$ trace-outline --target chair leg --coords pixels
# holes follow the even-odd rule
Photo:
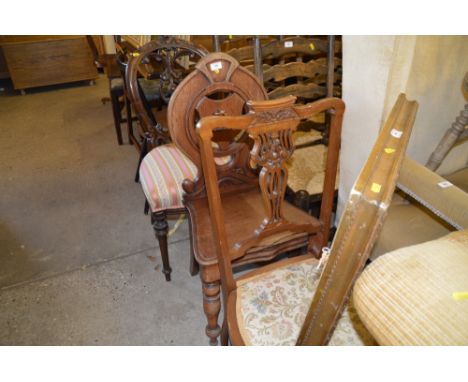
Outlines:
[[[148,152],[148,145],[147,140],[148,139],[144,138],[141,145],[140,154],[139,158],[136,172],[134,181],[137,183],[139,182],[139,171],[141,163]]]
[[[119,96],[118,92],[112,91],[110,93],[111,97],[111,101],[113,113],[115,129],[119,146],[123,144],[121,128],[121,111],[119,103]]]
[[[167,281],[171,281],[171,272],[172,270],[169,264],[168,251],[167,237],[168,231],[168,225],[165,211],[159,211],[151,214],[152,219],[152,223],[156,238],[158,239],[163,265],[163,272]]]
[[[218,343],[218,336],[220,335],[221,329],[218,323],[218,317],[221,309],[220,290],[220,279],[214,280],[210,275],[210,271],[207,267],[202,267],[201,272],[203,299],[203,308],[207,321],[207,325],[205,330],[206,334],[209,338],[210,345],[216,346]],[[220,272],[217,269],[216,272]]]
[[[229,342],[229,336],[227,322],[228,321],[224,320],[222,326],[221,330],[220,341],[222,346],[228,346]]]
[[[189,272],[190,270],[190,275],[193,276],[197,275],[199,272],[199,265],[196,259],[195,260],[195,255],[193,249],[193,245],[192,230],[191,226],[190,219],[188,219],[190,227],[189,229],[190,235],[190,267]]]
[[[300,190],[295,193],[294,200],[294,205],[306,212],[309,213],[309,195],[307,191],[303,190]]]
[[[124,96],[125,101],[125,105],[127,118],[127,132],[129,144],[132,144],[131,137],[132,135],[133,137],[133,122],[132,115],[131,104],[127,96]]]

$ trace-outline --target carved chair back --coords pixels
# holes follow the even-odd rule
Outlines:
[[[317,233],[316,227],[311,224],[299,224],[285,219],[283,213],[284,199],[288,175],[286,163],[293,153],[294,147],[292,136],[300,121],[315,114],[329,109],[333,110],[330,144],[337,150],[331,150],[328,155],[321,214],[322,233],[314,236],[310,236],[309,247],[313,253],[325,245],[323,238],[328,236],[328,229],[330,222],[335,179],[337,169],[340,135],[344,104],[340,99],[329,98],[302,106],[295,106],[296,97],[291,96],[276,100],[248,102],[249,114],[232,117],[213,116],[204,118],[196,125],[201,147],[201,155],[204,175],[206,182],[210,212],[218,248],[218,261],[223,282],[223,292],[228,293],[236,287],[230,263],[246,255],[249,248],[257,245],[268,237],[282,233]],[[262,196],[265,212],[264,218],[248,239],[229,246],[226,235],[224,219],[212,140],[215,132],[219,128],[245,131],[254,142],[250,155],[250,164],[261,169],[257,180]]]
[[[131,101],[140,122],[141,134],[154,146],[169,142],[170,138],[166,126],[162,126],[156,119],[151,110],[151,106],[145,98],[138,80],[139,75],[143,71],[146,78],[159,81],[159,95],[161,100],[167,103],[178,84],[194,69],[194,63],[209,52],[203,47],[172,36],[163,36],[158,40],[154,40],[144,45],[132,54],[126,72],[126,82]]]
[[[248,112],[247,101],[252,100],[266,100],[266,92],[259,80],[250,72],[244,68],[232,57],[224,53],[212,53],[200,60],[196,66],[195,70],[184,79],[177,88],[171,98],[168,108],[168,123],[171,136],[177,146],[194,164],[198,170],[198,175],[193,181],[185,180],[183,184],[186,199],[200,197],[205,195],[200,155],[199,142],[195,128],[198,121],[203,117],[212,115],[233,116],[244,114]],[[218,131],[215,135],[215,155],[217,159],[217,169],[222,187],[243,187],[255,184],[256,174],[248,164],[248,136],[244,134],[234,134],[230,131]]]

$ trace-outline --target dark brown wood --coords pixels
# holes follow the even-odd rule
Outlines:
[[[164,211],[153,212],[151,215],[151,220],[156,237],[158,239],[161,255],[163,266],[163,272],[167,281],[170,281],[171,277],[170,276],[172,270],[169,264],[168,251],[167,241],[168,225],[166,216],[166,212]]]
[[[2,48],[0,45],[0,79],[7,78],[9,78],[10,77],[5,59]]]
[[[203,171],[209,198],[185,199],[191,221],[194,254],[205,275],[214,279],[217,274],[221,273],[224,307],[228,310],[229,293],[235,290],[235,282],[231,267],[249,263],[270,260],[280,254],[300,248],[309,248],[309,253],[318,257],[321,247],[325,245],[328,239],[328,228],[330,221],[335,178],[338,156],[342,117],[345,105],[339,99],[327,99],[300,107],[294,106],[295,98],[291,96],[282,99],[269,101],[252,101],[247,104],[249,113],[241,116],[214,116],[203,118],[199,123],[197,129],[200,136]],[[328,161],[330,176],[325,178],[326,192],[331,192],[332,196],[322,200],[323,206],[321,220],[315,218],[284,201],[284,197],[287,180],[286,160],[293,153],[292,134],[301,120],[330,108],[335,109],[332,138],[337,155],[328,155]],[[244,158],[245,163],[240,168],[251,166],[261,168],[256,188],[250,182],[245,190],[241,191],[236,187],[219,187],[222,171],[215,164],[212,143],[214,132],[220,127],[237,131],[245,131],[254,142],[250,155]],[[212,315],[207,317],[212,330],[220,330],[218,325],[213,324],[213,312]],[[220,310],[215,310],[216,317]],[[218,301],[212,305],[217,307]],[[212,226],[215,233],[213,238]]]
[[[149,148],[170,142],[167,126],[163,126],[154,116],[151,109],[145,101],[138,80],[139,74],[145,67],[147,77],[159,81],[159,95],[164,102],[168,102],[177,86],[194,67],[190,62],[206,55],[208,52],[205,48],[171,36],[162,36],[157,40],[151,41],[132,53],[126,71],[126,83],[130,99],[139,121],[139,138],[131,139],[137,147],[142,139],[146,140]],[[187,68],[183,65],[186,60]]]
[[[93,56],[85,36],[4,36],[0,41],[11,78],[15,89],[22,89],[77,81],[94,80],[97,76],[97,71],[93,61]]]
[[[113,113],[114,125],[116,132],[117,140],[119,145],[123,145],[123,141],[121,127],[122,119],[123,119],[121,114],[123,105],[119,99],[124,96],[123,88],[119,89],[115,89],[110,88],[110,92],[111,104]]]

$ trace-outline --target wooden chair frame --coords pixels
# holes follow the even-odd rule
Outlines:
[[[263,102],[249,102],[250,114],[237,117],[206,117],[201,120],[197,128],[200,137],[203,168],[210,203],[217,197],[216,207],[210,206],[210,214],[213,219],[222,219],[220,206],[218,184],[222,184],[222,173],[213,164],[213,150],[211,146],[211,138],[214,130],[219,127],[245,130],[257,139],[252,152],[256,153],[256,162],[261,166],[266,163],[275,145],[271,142],[265,147],[266,141],[254,132],[256,127],[260,130],[277,125],[292,132],[300,121],[324,110],[333,109],[332,114],[330,140],[330,154],[327,159],[327,173],[325,179],[320,220],[309,216],[312,226],[308,228],[304,226],[296,227],[282,220],[280,207],[283,202],[285,182],[276,193],[280,198],[263,195],[265,209],[271,213],[258,228],[252,238],[243,243],[237,243],[234,251],[231,247],[226,253],[226,244],[221,242],[225,236],[221,234],[216,242],[223,246],[223,253],[235,254],[237,264],[273,258],[279,254],[298,248],[297,244],[291,243],[265,255],[261,252],[258,257],[251,257],[246,260],[239,258],[240,253],[283,229],[290,229],[294,232],[306,232],[310,233],[307,246],[309,251],[318,257],[321,249],[328,241],[333,202],[333,197],[341,137],[341,127],[345,104],[337,98],[325,99],[303,106],[292,106],[296,98],[291,96],[283,99]],[[228,264],[220,257],[216,258],[216,253],[200,255],[195,247],[195,255],[200,262],[202,283],[209,286],[210,298],[205,309],[208,320],[207,333],[211,340],[211,344],[217,344],[216,339],[221,330],[217,323],[217,316],[220,310],[219,289],[220,278],[226,280]],[[284,159],[293,149],[291,139],[284,136],[279,140],[283,143],[287,142],[288,148],[273,155],[278,155]],[[232,285],[232,276],[223,289],[224,301]],[[187,203],[190,217],[197,215],[192,203]],[[212,224],[215,230],[222,226],[222,221],[218,220]],[[287,170],[281,168],[282,177],[287,177]],[[221,190],[222,194],[230,192]],[[268,106],[262,110],[263,105]],[[265,188],[265,182],[261,187]],[[260,139],[263,143],[259,144]]]
[[[220,267],[225,315],[223,328],[222,343],[227,345],[228,333],[232,344],[245,344],[236,325],[235,312],[235,300],[236,282],[233,275],[232,262],[244,255],[248,246],[257,241],[261,235],[268,235],[283,230],[304,229],[282,219],[281,211],[284,195],[284,187],[281,182],[275,181],[266,187],[265,178],[276,179],[280,173],[287,182],[287,170],[282,162],[291,154],[290,133],[296,128],[300,118],[330,108],[334,109],[334,116],[341,120],[344,104],[338,99],[325,99],[299,108],[293,106],[290,100],[282,99],[276,104],[270,102],[250,103],[254,111],[251,115],[239,117],[208,117],[201,120],[198,129],[201,145],[203,166],[206,179],[210,212],[216,238],[218,262]],[[332,247],[330,257],[326,265],[298,340],[297,345],[315,345],[327,343],[345,304],[354,281],[364,265],[383,222],[387,208],[393,193],[416,114],[417,106],[416,102],[409,102],[401,95],[381,133],[353,189]],[[211,143],[213,131],[220,128],[246,129],[256,142],[252,154],[253,161],[262,166],[260,185],[265,202],[266,218],[250,241],[229,246],[226,234],[221,197]],[[335,178],[327,171],[323,200],[328,202],[327,208],[331,207],[331,200],[326,197]],[[316,244],[308,248],[318,257],[317,250],[326,245],[325,236],[310,239]],[[286,115],[283,119],[272,117],[271,109],[282,105],[283,109],[276,110],[276,115]],[[333,126],[337,125],[337,119],[332,118],[331,143],[335,138]],[[270,116],[262,120],[262,108],[270,110]],[[277,150],[271,151],[271,139],[276,142]],[[326,232],[328,225],[321,228]],[[270,203],[275,198],[277,203]]]

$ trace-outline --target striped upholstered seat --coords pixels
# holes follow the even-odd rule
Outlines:
[[[183,194],[182,183],[184,179],[188,179],[193,180],[197,173],[196,166],[173,144],[168,144],[154,148],[148,153],[143,160],[140,166],[140,179],[143,190],[153,213],[161,210],[183,208]]]
[[[146,197],[150,206],[152,212],[155,212],[168,209],[176,209],[183,208],[183,195],[182,182],[186,179],[193,180],[197,174],[197,167],[173,144],[169,144],[157,147],[147,154],[141,163],[139,171],[141,184]],[[218,166],[226,165],[231,159],[231,156],[215,157],[215,161]],[[218,146],[214,142],[213,146]]]
[[[439,239],[399,249],[381,256],[367,267],[357,281],[353,292],[354,304],[360,318],[380,345],[468,345],[468,299],[458,298],[458,296],[468,292],[468,230],[451,233]]]

